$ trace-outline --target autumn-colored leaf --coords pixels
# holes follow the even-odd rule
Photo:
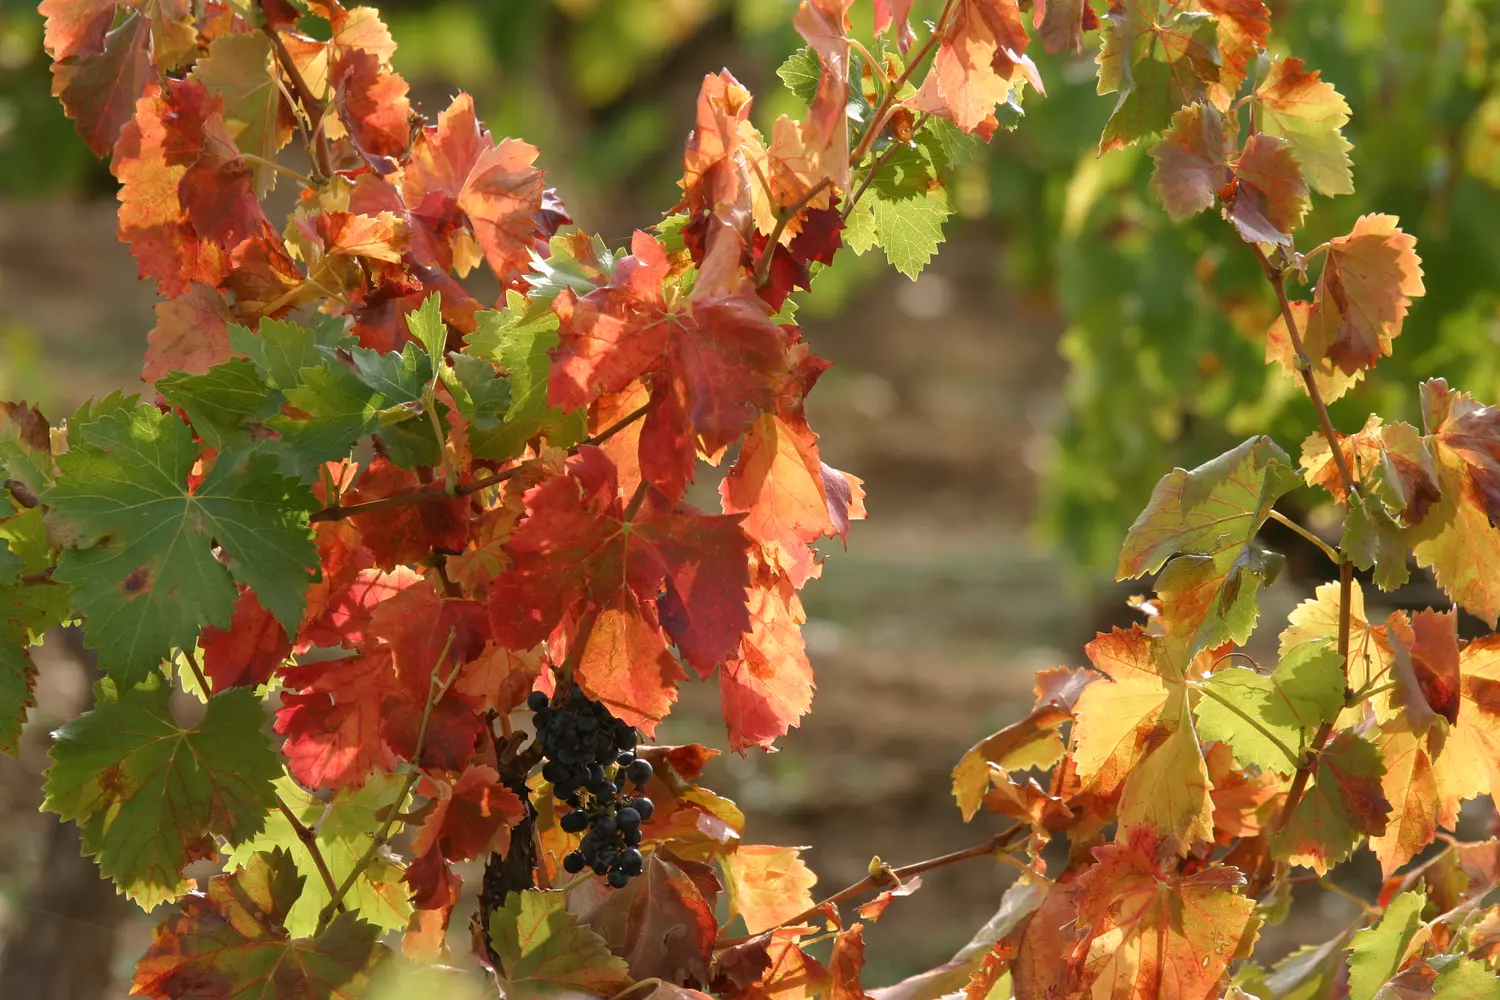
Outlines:
[[[1436,837],[1438,826],[1451,827],[1457,820],[1457,812],[1449,812],[1441,806],[1439,789],[1428,741],[1403,728],[1392,727],[1377,740],[1385,770],[1382,779],[1382,790],[1391,807],[1384,833],[1371,836],[1370,845],[1381,865],[1383,878],[1388,879]]]
[[[1045,90],[1035,64],[1024,53],[1029,41],[1021,12],[1015,0],[959,0],[946,22],[932,70],[937,89],[956,124],[966,132],[972,132],[993,115],[996,106],[1008,99],[1018,75],[1041,91]]]
[[[768,845],[741,845],[721,859],[728,889],[731,915],[743,916],[748,933],[755,934],[784,923],[812,907],[813,901],[810,891],[817,878],[799,857],[802,848],[776,847]]]
[[[759,566],[755,571],[746,601],[751,626],[742,638],[738,656],[724,663],[719,678],[722,712],[729,730],[730,749],[739,751],[751,746],[769,747],[810,710],[814,690],[813,673],[800,627],[807,618],[791,581]]]
[[[1349,121],[1349,106],[1331,85],[1321,80],[1318,71],[1307,71],[1299,58],[1285,57],[1275,61],[1269,72],[1256,88],[1254,98],[1260,113],[1260,127],[1265,133],[1289,141],[1309,186],[1326,195],[1350,194],[1354,190],[1348,152],[1352,146],[1342,135],[1342,127]]]
[[[737,1000],[807,1000],[828,990],[831,984],[831,974],[825,966],[799,946],[798,939],[812,929],[805,926],[779,928],[755,939],[748,947],[758,950],[764,965],[758,978],[746,987],[727,994]]]
[[[156,72],[152,62],[150,17],[135,10],[110,31],[117,5],[61,0],[51,0],[39,8],[48,18],[45,40],[54,59],[52,67],[52,94],[59,98],[91,152],[102,158],[110,154],[123,128],[134,114],[136,102],[150,85]]]
[[[1415,253],[1415,238],[1401,231],[1393,215],[1361,215],[1350,234],[1330,240],[1317,292],[1316,306],[1338,317],[1333,338],[1327,345],[1327,356],[1347,374],[1375,365],[1382,356],[1390,355],[1392,339],[1399,335],[1411,298],[1425,295],[1420,262]]]
[[[1249,67],[1265,46],[1271,27],[1271,15],[1263,0],[1196,0],[1195,6],[1214,15],[1217,21],[1218,49],[1220,64],[1218,79],[1208,87],[1209,94],[1216,106],[1223,110],[1229,109],[1249,71]]]
[[[1181,641],[1148,636],[1142,627],[1099,634],[1086,648],[1091,663],[1109,679],[1085,686],[1074,711],[1073,760],[1085,785],[1106,794],[1120,790],[1119,820],[1125,825],[1150,825],[1188,851],[1194,842],[1212,837],[1212,811],[1207,770],[1195,730],[1186,680],[1188,659]]]
[[[1246,642],[1258,616],[1257,592],[1279,567],[1275,556],[1256,543],[1255,537],[1277,499],[1293,487],[1297,478],[1287,455],[1269,437],[1252,437],[1234,449],[1191,471],[1178,468],[1159,480],[1150,501],[1127,534],[1116,571],[1117,579],[1133,578],[1161,569],[1170,557],[1178,556],[1162,573],[1155,586],[1162,601],[1162,625],[1169,634],[1190,640],[1189,653],[1227,641]]]
[[[1076,919],[1085,933],[1070,957],[1080,989],[1120,1000],[1207,1000],[1218,995],[1218,984],[1253,921],[1254,901],[1239,891],[1245,877],[1235,869],[1211,864],[1188,876],[1177,873],[1173,847],[1148,829],[1138,827],[1125,830],[1114,844],[1094,849],[1096,863],[1080,876]]]
[[[1500,638],[1493,634],[1473,640],[1459,654],[1461,693],[1457,723],[1450,729],[1441,754],[1436,762],[1440,787],[1459,799],[1487,793],[1493,796],[1500,787]],[[1457,802],[1446,801],[1444,812],[1453,812]]]
[[[611,892],[601,907],[586,916],[586,924],[628,964],[630,975],[637,979],[658,978],[671,982],[709,982],[709,961],[717,934],[714,907],[720,885],[709,866],[658,849],[647,858],[644,873],[622,890]]]
[[[1102,133],[1099,149],[1102,154],[1129,144],[1147,135],[1167,129],[1171,117],[1182,107],[1208,98],[1208,86],[1218,81],[1220,69],[1216,56],[1217,28],[1214,17],[1204,12],[1171,9],[1159,0],[1122,0],[1103,17],[1102,47],[1099,55],[1098,93],[1118,93],[1117,103]]]
[[[1394,650],[1388,628],[1385,624],[1375,625],[1367,620],[1362,587],[1356,579],[1351,585],[1349,649],[1346,670],[1347,683],[1351,689],[1375,688],[1387,681],[1394,661]],[[1331,644],[1340,632],[1340,584],[1327,583],[1317,587],[1314,597],[1303,602],[1289,615],[1288,626],[1280,633],[1279,656],[1286,657],[1294,649],[1307,643],[1320,642]],[[1394,716],[1397,710],[1389,691],[1373,696],[1369,701],[1378,720],[1384,721]]]
[[[228,325],[231,320],[230,308],[222,294],[207,285],[192,281],[181,296],[156,303],[156,324],[148,334],[144,365],[141,375],[142,381],[154,382],[172,371],[200,373],[233,357],[228,335]]]
[[[817,90],[800,133],[818,176],[829,179],[839,192],[849,191],[849,156],[848,123],[849,62],[848,11],[854,0],[803,0],[793,20],[794,26],[818,56],[821,68]]]
[[[1418,733],[1425,732],[1438,717],[1444,718],[1452,725],[1457,723],[1461,683],[1456,611],[1442,612],[1429,609],[1413,613],[1408,626],[1401,613],[1393,613],[1387,622],[1396,653],[1392,672],[1396,683],[1396,701],[1405,711],[1407,723]]]
[[[284,850],[258,855],[247,869],[209,880],[206,892],[192,894],[179,910],[156,929],[151,946],[137,964],[130,992],[164,1000],[186,997],[236,997],[248,995],[325,1000],[352,1000],[363,993],[367,973],[379,955],[378,928],[347,914],[340,914],[312,938],[290,938],[282,925],[304,882]]]
[[[1493,501],[1486,497],[1486,490],[1494,488],[1483,463],[1483,441],[1487,410],[1462,391],[1450,390],[1445,380],[1433,379],[1421,385],[1427,444],[1435,462],[1441,498],[1412,533],[1413,551],[1419,565],[1431,567],[1440,585],[1469,612],[1493,625],[1500,616],[1500,592],[1496,591],[1495,581],[1500,578],[1500,532],[1492,519]]]
[[[1381,780],[1385,770],[1378,747],[1350,731],[1340,731],[1318,753],[1312,781],[1283,828],[1271,837],[1272,854],[1292,864],[1308,866],[1321,874],[1348,857],[1367,835],[1384,835],[1391,806],[1383,792]]]
[[[872,923],[878,919],[896,898],[907,896],[918,890],[922,884],[920,876],[914,875],[892,888],[884,890],[873,899],[861,905],[857,911],[861,918]]]
[[[222,630],[210,625],[204,627],[200,641],[203,651],[203,669],[216,691],[235,686],[256,687],[269,681],[274,671],[291,653],[292,643],[281,623],[262,607],[252,591],[243,589],[236,604],[229,627]]]
[[[865,959],[865,948],[862,925],[857,923],[836,935],[829,966],[831,978],[827,1000],[869,1000],[869,995],[865,992],[861,983],[861,976]]]

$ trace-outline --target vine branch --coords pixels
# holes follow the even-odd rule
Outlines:
[[[264,19],[262,30],[269,40],[279,66],[290,82],[305,115],[313,129],[314,149],[310,151],[320,179],[326,179],[332,175],[332,157],[326,134],[320,122],[326,109],[325,104],[314,95],[280,36],[272,25],[270,17],[262,2],[260,6]]]
[[[444,483],[396,493],[380,499],[353,504],[334,504],[313,513],[309,518],[310,523],[337,520],[390,508],[432,500],[448,499],[468,496],[513,478],[526,467],[519,465],[479,477],[467,483],[455,486],[450,494]],[[645,416],[650,404],[645,404],[630,413],[605,430],[568,449],[568,454],[573,455],[582,447],[602,444],[630,425]]]

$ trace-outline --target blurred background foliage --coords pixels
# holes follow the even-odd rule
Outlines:
[[[1308,405],[1292,381],[1264,364],[1263,335],[1275,308],[1252,257],[1229,228],[1208,214],[1181,226],[1168,221],[1148,186],[1152,160],[1139,146],[1100,159],[1093,145],[1113,99],[1094,96],[1092,52],[1078,57],[1038,57],[1049,95],[1027,95],[1025,122],[957,169],[954,225],[980,226],[1004,249],[991,256],[992,280],[1057,313],[1065,329],[1059,347],[1070,366],[1063,412],[1045,454],[1039,525],[1081,568],[1107,569],[1122,534],[1159,476],[1173,464],[1192,467],[1255,431],[1269,430],[1292,448],[1313,424]],[[1393,420],[1417,417],[1415,380],[1438,369],[1459,374],[1464,388],[1487,400],[1500,396],[1500,96],[1493,50],[1500,36],[1498,0],[1271,0],[1275,48],[1296,53],[1337,87],[1352,107],[1356,195],[1317,200],[1300,248],[1346,231],[1364,211],[1394,212],[1419,239],[1429,295],[1416,304],[1394,356],[1333,408],[1337,425],[1352,431],[1372,409]],[[681,144],[701,75],[727,65],[758,95],[756,114],[763,126],[797,105],[773,73],[799,43],[789,23],[795,0],[536,0],[387,2],[378,4],[401,46],[395,61],[430,109],[455,89],[471,91],[491,129],[536,143],[579,223],[617,244],[675,200]],[[40,19],[29,0],[0,0],[0,191],[12,195],[112,193],[111,177],[86,152],[49,93]],[[902,280],[870,254],[827,272],[805,304],[812,315],[832,313],[871,282]],[[2,331],[13,381],[25,362],[24,338]],[[916,14],[935,15],[939,0],[918,0]]]

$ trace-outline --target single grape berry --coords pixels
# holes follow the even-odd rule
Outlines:
[[[637,849],[632,847],[624,850],[616,860],[616,865],[620,868],[629,876],[636,876],[642,874],[644,867],[644,859],[642,853]]]
[[[567,771],[559,761],[553,760],[549,760],[543,765],[542,775],[545,780],[554,785],[566,781]]]
[[[638,829],[623,831],[622,838],[625,844],[629,847],[635,847],[640,844],[642,837],[641,831]]]
[[[539,712],[548,707],[548,699],[545,693],[538,691],[533,691],[528,695],[527,702],[528,708],[534,712]]]
[[[597,819],[594,823],[594,829],[598,831],[602,836],[613,836],[617,829],[617,820],[613,817],[606,815]]]
[[[642,822],[649,821],[654,812],[654,804],[651,799],[644,797],[638,797],[631,802],[630,807],[636,811]]]
[[[561,818],[560,825],[563,830],[568,833],[580,833],[589,827],[588,815],[582,812],[574,811],[566,814]]]
[[[636,759],[626,770],[626,776],[637,785],[645,785],[653,775],[653,770],[650,762],[643,759]]]
[[[639,829],[642,821],[639,812],[634,808],[627,806],[618,810],[613,819],[621,830]]]
[[[608,872],[609,868],[608,864],[602,862],[596,859],[591,866],[592,873],[598,876],[603,876]]]
[[[623,767],[628,767],[633,763],[636,758],[633,752],[627,751],[622,751],[617,756],[614,762]]]
[[[563,861],[563,867],[566,872],[570,874],[576,874],[582,871],[586,864],[584,856],[580,851],[574,851],[566,855]]]
[[[607,800],[611,798],[617,793],[618,789],[615,783],[607,779],[602,779],[592,782],[588,786],[590,792],[600,799]]]
[[[631,875],[626,871],[621,869],[612,869],[608,872],[607,881],[610,886],[617,889],[625,887],[628,883]]]

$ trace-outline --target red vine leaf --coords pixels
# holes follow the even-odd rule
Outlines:
[[[862,925],[857,923],[836,935],[830,962],[831,981],[827,995],[828,1000],[869,1000],[869,996],[862,987],[861,976],[865,959],[865,949]]]
[[[1457,724],[1461,683],[1456,611],[1443,612],[1427,609],[1413,614],[1408,625],[1402,612],[1394,612],[1387,621],[1396,651],[1393,673],[1396,684],[1396,702],[1404,708],[1408,724],[1418,733],[1426,732],[1438,717],[1446,719],[1450,725]]]
[[[258,686],[269,681],[277,667],[292,653],[292,642],[276,617],[263,608],[251,590],[242,588],[228,629],[222,630],[210,625],[204,627],[200,641],[203,651],[203,668],[215,691],[236,686]]]
[[[156,323],[148,335],[144,364],[141,375],[142,381],[154,382],[172,371],[200,374],[232,357],[233,353],[229,343],[228,326],[232,318],[228,303],[218,291],[204,284],[192,281],[181,296],[157,303],[155,307]]]
[[[103,5],[85,0],[48,0],[38,10],[48,17],[45,40],[52,58],[52,94],[59,99],[90,151],[101,158],[109,155],[122,131],[135,112],[136,103],[157,74],[153,65],[150,19],[141,11],[131,11],[119,25],[108,31],[116,10],[114,2]]]
[[[1250,64],[1265,46],[1270,33],[1271,14],[1262,0],[1196,0],[1196,6],[1214,15],[1217,21],[1218,43],[1220,66],[1218,79],[1207,88],[1214,104],[1222,110],[1229,108],[1248,73]]]
[[[854,0],[803,0],[793,20],[794,26],[818,56],[821,69],[817,90],[800,131],[800,141],[805,144],[809,159],[819,179],[829,178],[837,190],[847,192],[849,188],[849,157],[848,123],[849,65],[848,11]]]
[[[814,691],[813,673],[801,632],[806,616],[792,581],[759,566],[748,594],[749,631],[743,636],[738,655],[724,664],[720,674],[721,707],[729,732],[730,750],[741,751],[752,746],[768,747],[798,723],[810,709]]]
[[[1387,215],[1361,215],[1350,234],[1329,241],[1326,263],[1318,285],[1316,306],[1337,319],[1333,339],[1327,344],[1327,356],[1346,374],[1374,366],[1382,356],[1390,355],[1392,339],[1399,335],[1411,298],[1425,295],[1420,261],[1414,251],[1416,239],[1400,230],[1396,217]]]
[[[922,882],[920,875],[915,875],[893,888],[882,891],[873,899],[861,905],[857,911],[861,918],[872,923],[878,919],[895,899],[909,895],[921,888]]]

